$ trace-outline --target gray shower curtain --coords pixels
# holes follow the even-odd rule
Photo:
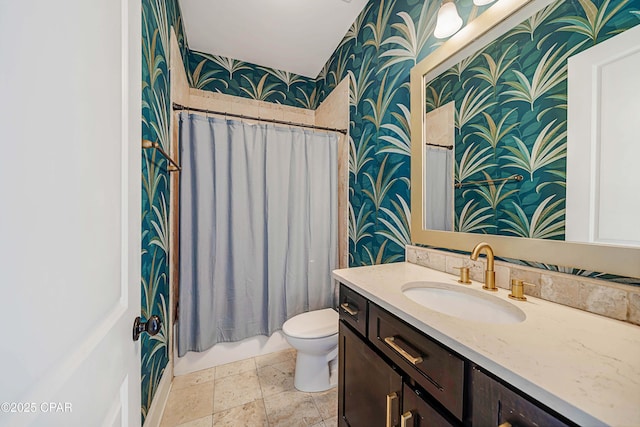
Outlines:
[[[331,307],[333,295],[331,272],[336,266],[337,253],[337,135],[275,125],[255,124],[202,116],[184,112],[180,114],[180,149],[183,168],[180,187],[180,300],[177,343],[180,357],[188,351],[204,351],[218,342],[235,341],[258,335],[270,335],[281,327],[285,320],[303,311]]]
[[[454,152],[444,147],[437,147],[425,146],[424,204],[423,208],[425,220],[425,228],[433,230],[448,231],[453,231],[454,205],[454,165],[453,161],[454,157]]]

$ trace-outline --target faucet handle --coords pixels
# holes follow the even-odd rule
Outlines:
[[[470,277],[469,279],[470,272],[469,267],[464,266],[462,267],[454,267],[454,269],[460,270],[459,275],[460,273],[460,279],[459,277],[458,283],[465,284],[471,284]]]
[[[508,296],[509,298],[521,301],[525,301],[528,299],[524,295],[524,284],[531,286],[537,286],[531,283],[525,282],[521,279],[512,279],[511,284],[511,292]]]

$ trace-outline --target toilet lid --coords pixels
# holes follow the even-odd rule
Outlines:
[[[328,336],[338,333],[338,328],[339,316],[337,312],[330,308],[307,312],[297,315],[286,321],[283,325],[283,332],[287,335],[298,338],[319,338]]]

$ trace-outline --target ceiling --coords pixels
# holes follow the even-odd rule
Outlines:
[[[262,66],[290,72],[312,78],[317,76],[365,5],[368,0],[179,0],[187,38],[190,49],[210,54],[224,56]]]

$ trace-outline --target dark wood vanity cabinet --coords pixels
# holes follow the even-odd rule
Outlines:
[[[401,345],[397,348],[410,348],[408,343],[401,341],[408,336],[397,328],[391,330],[389,325],[398,319],[387,318],[385,313],[358,294],[342,285],[340,295],[341,304],[339,330],[339,410],[338,425],[346,427],[389,427],[393,426],[412,427],[430,426],[439,427],[449,427],[454,425],[436,410],[432,405],[440,406],[437,402],[428,403],[428,393],[398,366],[400,353],[389,355],[378,350],[366,337],[373,330],[391,334],[396,341],[391,345]],[[435,358],[419,367],[443,383],[449,384],[440,374],[436,373],[436,364],[443,361]],[[428,379],[420,378],[421,383],[426,381],[432,389],[436,389]],[[437,345],[431,341],[428,346],[432,355],[436,352],[430,345]],[[364,312],[368,314],[363,321],[358,315]],[[346,301],[351,312],[341,307]],[[423,350],[425,345],[418,343],[419,352]],[[460,407],[463,401],[460,394]],[[372,329],[374,324],[380,327]]]
[[[339,426],[345,426],[356,427],[361,426],[374,427],[378,426],[383,427],[390,425],[399,426],[399,402],[402,392],[402,376],[369,347],[366,342],[347,326],[344,321],[340,321],[339,336]],[[390,416],[391,425],[386,421]]]
[[[500,426],[523,427],[564,427],[571,425],[539,406],[485,373],[479,367],[473,366],[471,377],[471,387],[472,393],[471,404],[473,408],[472,413],[472,426]]]
[[[425,400],[426,393],[404,382],[403,375],[374,351],[361,337],[341,320],[339,330],[340,347],[339,354],[339,410],[338,425],[342,427],[384,427],[391,426],[414,427],[449,427],[454,426]]]
[[[405,383],[403,387],[402,412],[401,417],[401,426],[412,427],[450,427],[454,425],[438,412],[427,402],[425,393],[417,389],[411,387],[409,384]]]
[[[382,309],[372,304],[369,309],[368,337],[370,342],[384,354],[416,383],[459,420],[463,420],[463,401],[465,364],[463,360],[450,352],[423,334]]]
[[[340,319],[349,325],[360,334],[366,337],[366,324],[367,326],[368,304],[367,299],[356,292],[342,285],[341,284],[339,294],[339,311]]]
[[[415,328],[345,286],[340,285],[339,361],[339,402],[338,426],[343,427],[448,427],[452,426],[485,427],[576,426],[569,421],[487,373],[470,361],[453,352]]]

